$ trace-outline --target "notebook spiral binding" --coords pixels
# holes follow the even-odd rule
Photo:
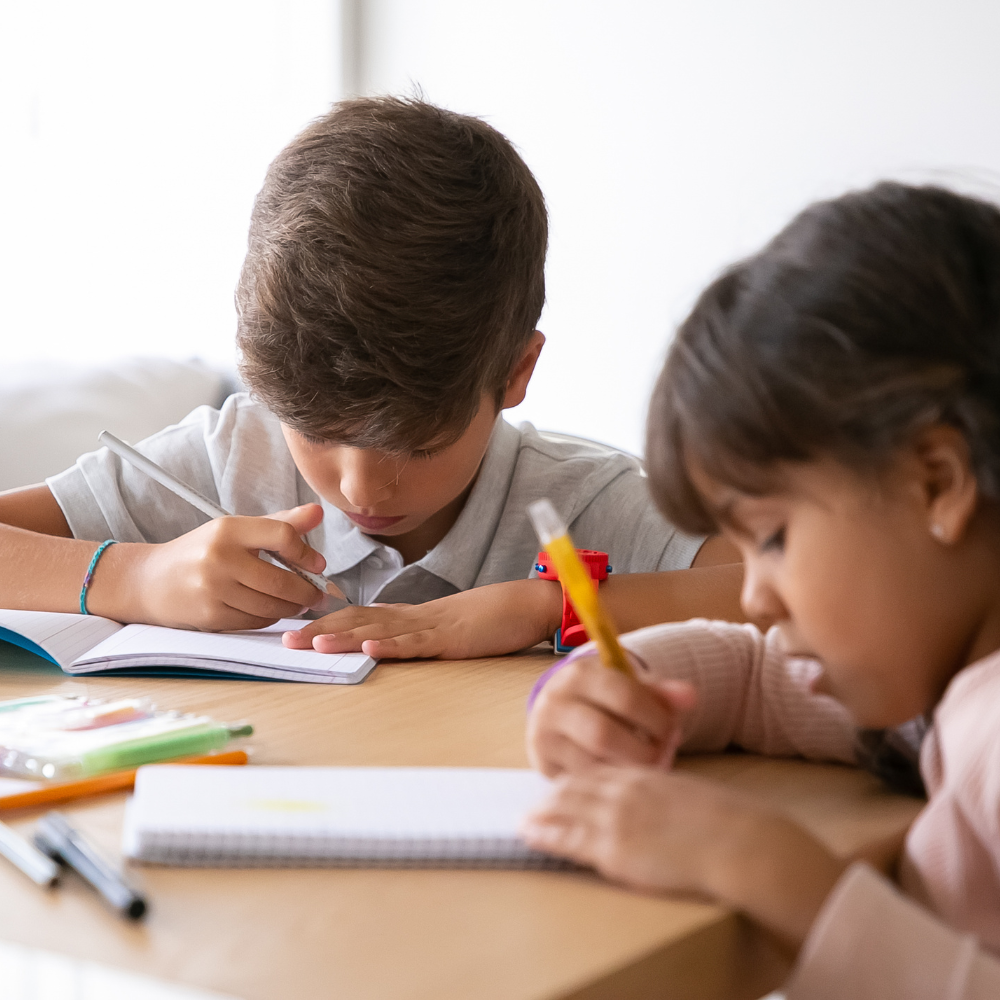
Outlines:
[[[567,870],[579,867],[571,862],[529,848],[517,840],[489,838],[410,838],[386,837],[376,834],[355,838],[248,834],[232,831],[210,835],[201,834],[189,837],[174,833],[164,836],[149,831],[142,837],[141,856],[144,863],[188,867],[285,868],[290,867],[495,868]]]

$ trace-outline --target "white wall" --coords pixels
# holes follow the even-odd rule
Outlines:
[[[355,90],[405,92],[420,84],[429,99],[487,118],[516,141],[547,195],[552,225],[547,304],[541,325],[550,339],[528,399],[516,416],[641,450],[645,402],[669,335],[702,285],[731,259],[756,248],[807,201],[888,175],[923,177],[930,168],[994,178],[1000,173],[1000,5],[993,0],[649,0],[188,0],[165,4],[131,0],[50,0],[0,4],[0,358],[100,359],[125,354],[157,353],[231,363],[235,319],[231,295],[243,254],[250,208],[268,162],[289,137],[339,95],[341,73],[353,74]],[[341,59],[340,17],[358,28]]]
[[[0,2],[0,348],[3,359],[97,360],[127,354],[193,355],[232,365],[235,318],[233,291],[244,252],[251,205],[272,156],[311,118],[323,112],[340,93],[340,41],[337,0],[45,0]]]
[[[573,0],[361,0],[358,90],[401,93],[419,84],[429,100],[485,117],[517,143],[547,196],[551,218],[547,305],[540,325],[550,339],[527,401],[515,414],[549,428],[576,432],[640,451],[646,399],[671,330],[683,317],[700,287],[729,261],[758,247],[807,201],[890,175],[922,179],[930,169],[995,180],[1000,174],[1000,5],[993,0],[723,0],[601,3]]]

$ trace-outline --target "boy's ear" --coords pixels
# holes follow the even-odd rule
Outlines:
[[[520,404],[525,398],[526,390],[545,341],[544,335],[540,331],[535,330],[525,350],[510,376],[501,405],[501,409],[511,408]]]
[[[915,440],[916,454],[920,467],[930,534],[942,544],[954,544],[962,539],[977,507],[979,498],[978,482],[971,464],[971,455],[967,440],[958,428],[940,424],[923,430]]]

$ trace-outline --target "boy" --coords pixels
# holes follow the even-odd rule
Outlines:
[[[520,403],[545,339],[535,326],[543,304],[547,221],[542,195],[530,171],[507,141],[485,123],[416,101],[383,98],[345,102],[304,130],[274,161],[255,204],[246,259],[237,291],[242,373],[253,394],[232,396],[219,411],[204,407],[141,444],[143,453],[238,516],[206,523],[203,515],[105,450],[85,455],[70,469],[38,486],[0,496],[0,607],[91,612],[115,619],[203,629],[255,628],[322,604],[322,595],[304,580],[257,557],[258,550],[272,550],[310,571],[323,572],[357,604],[427,602],[488,584],[526,578],[537,547],[524,508],[543,494],[552,497],[570,522],[579,546],[607,550],[619,574],[686,568],[704,541],[676,531],[655,513],[636,462],[611,449],[515,429],[497,418],[500,410]],[[559,585],[534,582],[524,593],[535,631],[550,620]],[[342,628],[342,617],[289,636],[290,645]],[[721,578],[725,601],[736,607],[734,575]],[[95,542],[118,540],[93,565]],[[509,636],[505,648],[520,648],[522,635]],[[392,609],[365,609],[364,614],[400,614]]]

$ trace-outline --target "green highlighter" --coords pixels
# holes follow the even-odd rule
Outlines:
[[[13,734],[0,731],[0,767],[5,773],[30,778],[63,781],[85,778],[113,771],[131,769],[145,764],[187,756],[201,755],[225,746],[231,738],[252,735],[253,727],[246,723],[228,725],[219,723],[209,717],[169,712],[129,722],[80,731],[55,731]]]
[[[79,770],[72,777],[88,777],[111,771],[130,769],[146,764],[180,757],[201,755],[223,747],[231,738],[252,735],[253,727],[249,724],[227,725],[206,721],[182,729],[153,736],[131,740],[87,752],[79,758]]]

